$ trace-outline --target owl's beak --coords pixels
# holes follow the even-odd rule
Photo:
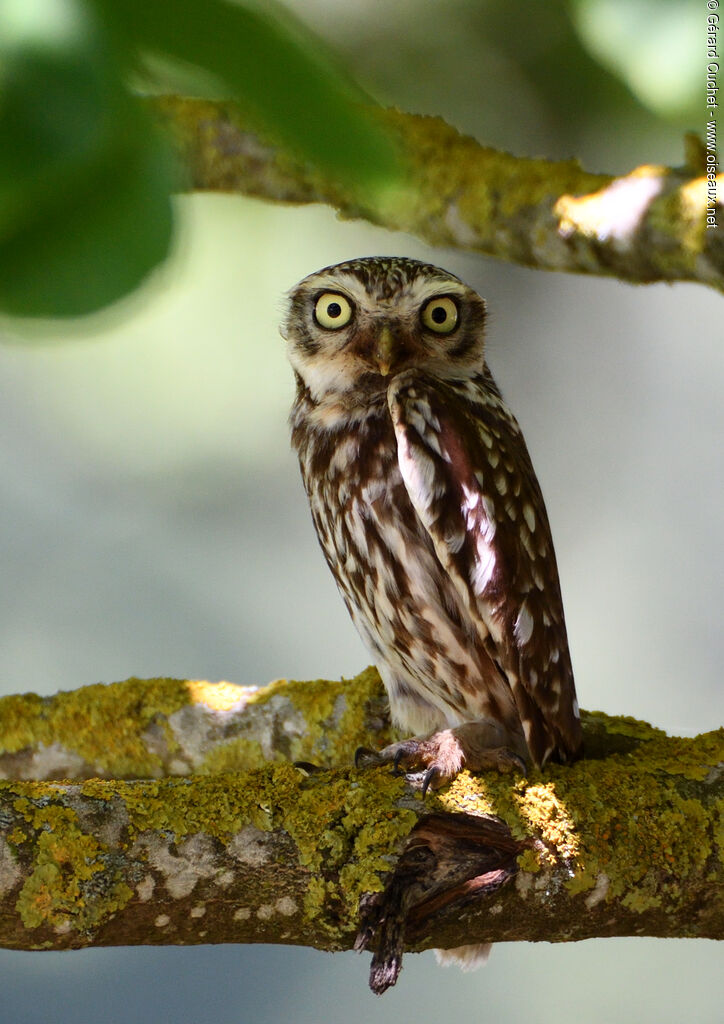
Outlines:
[[[395,360],[397,347],[394,337],[389,327],[385,326],[381,329],[375,350],[375,360],[379,369],[380,374],[384,377],[388,376]]]

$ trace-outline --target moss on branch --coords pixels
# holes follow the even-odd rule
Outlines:
[[[67,948],[105,944],[275,941],[342,949],[354,944],[361,900],[386,889],[415,830],[423,823],[465,814],[483,821],[494,814],[519,847],[514,884],[461,906],[434,890],[434,916],[410,928],[405,944],[412,949],[505,939],[565,940],[616,934],[724,936],[724,729],[690,739],[670,737],[644,723],[595,713],[584,714],[588,757],[571,767],[553,766],[525,777],[461,774],[450,786],[421,800],[418,784],[383,769],[350,768],[354,747],[387,743],[392,737],[378,674],[370,668],[351,681],[275,682],[262,689],[168,679],[134,680],[41,698],[31,694],[0,699],[0,856],[0,944],[14,948]],[[297,759],[316,763],[319,771],[294,766]]]
[[[344,218],[363,218],[388,229],[409,232],[434,245],[477,251],[509,261],[543,269],[616,276],[628,282],[697,281],[724,290],[724,174],[708,182],[703,168],[674,169],[655,165],[642,166],[623,176],[587,173],[576,160],[560,161],[517,157],[481,145],[437,118],[373,109],[396,144],[403,172],[386,190],[366,191],[328,179],[252,131],[231,103],[167,96],[153,98],[152,105],[174,136],[192,189],[242,193],[274,201],[331,204]]]
[[[270,761],[310,761],[325,767],[350,763],[358,744],[383,745],[395,738],[387,718],[386,703],[376,670],[370,668],[351,680],[301,682],[278,680],[262,688],[168,678],[132,679],[117,683],[93,685],[43,698],[30,693],[0,698],[0,778],[33,779],[127,779],[241,771],[260,767]]]

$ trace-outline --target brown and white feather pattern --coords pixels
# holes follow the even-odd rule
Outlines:
[[[419,734],[475,721],[487,721],[492,744],[529,752],[535,763],[577,756],[581,735],[555,556],[544,502],[519,426],[504,403],[482,356],[484,304],[475,293],[445,271],[409,260],[359,260],[311,275],[294,290],[286,330],[298,390],[291,416],[292,435],[319,540],[356,627],[376,663],[388,691],[393,717],[403,727]],[[450,338],[439,339],[420,325],[420,310],[436,295],[445,293],[455,301],[460,322]],[[326,292],[345,295],[353,311],[349,326],[340,331],[319,329],[309,308]],[[375,347],[384,327],[395,340],[397,365],[392,372],[374,372]]]
[[[413,507],[433,541],[436,554],[467,607],[479,641],[510,686],[530,753],[539,765],[553,755],[564,757],[580,743],[576,701],[557,570],[546,510],[520,428],[501,399],[489,373],[462,385],[441,385],[412,372],[400,375],[389,387],[388,400],[396,434],[400,467]]]

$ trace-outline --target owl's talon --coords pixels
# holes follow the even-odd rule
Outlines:
[[[528,771],[528,765],[523,757],[509,747],[500,747],[483,752],[477,764],[473,766],[473,770],[483,770],[494,769],[505,774],[515,771],[525,777]]]
[[[378,752],[360,746],[355,754],[355,764],[358,768],[390,764],[393,776],[407,775],[409,781],[421,785],[423,798],[430,789],[436,790],[453,779],[464,767],[472,772],[497,771],[503,773],[513,772],[525,776],[528,769],[526,761],[514,744],[496,744],[490,741],[500,736],[491,733],[487,721],[480,720],[436,732],[426,737],[415,737],[388,745]]]
[[[432,765],[426,772],[423,779],[421,792],[423,800],[425,797],[428,789],[431,783],[438,779],[441,775],[439,768],[436,765]]]
[[[355,751],[354,756],[354,764],[355,768],[359,769],[382,763],[379,753],[369,748],[360,745]]]
[[[393,767],[392,772],[393,776],[399,776],[405,774],[404,770],[401,767],[402,762],[406,756],[406,750],[402,747],[395,752],[393,763]]]

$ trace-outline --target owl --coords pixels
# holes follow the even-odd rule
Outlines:
[[[320,545],[353,621],[384,682],[394,723],[413,736],[375,753],[362,751],[361,761],[391,762],[399,770],[423,772],[423,789],[443,784],[461,770],[506,769],[575,759],[581,753],[582,737],[554,550],[544,501],[519,425],[505,403],[485,361],[486,302],[455,276],[437,267],[406,258],[360,258],[332,266],[306,277],[292,290],[283,331],[296,381],[296,394],[290,416],[291,432]]]

